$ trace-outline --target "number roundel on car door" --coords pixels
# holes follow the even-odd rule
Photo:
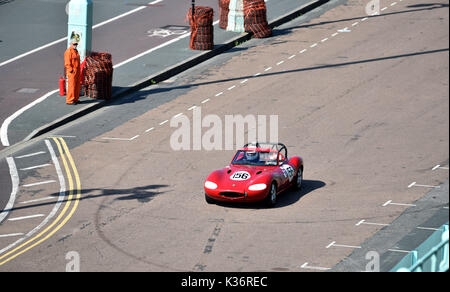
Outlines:
[[[236,172],[230,176],[230,179],[236,181],[243,181],[247,180],[251,177],[249,172],[245,171],[240,171]]]

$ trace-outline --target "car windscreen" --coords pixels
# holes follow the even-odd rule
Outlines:
[[[277,166],[277,158],[278,152],[270,151],[265,152],[263,151],[257,151],[239,150],[236,154],[233,160],[232,164],[237,165],[243,165],[266,166]]]

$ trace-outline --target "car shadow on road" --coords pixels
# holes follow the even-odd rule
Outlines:
[[[276,205],[270,209],[282,208],[296,203],[306,196],[311,194],[316,190],[322,188],[326,186],[326,182],[315,180],[304,180],[302,186],[301,190],[290,190],[286,191],[279,195]],[[220,206],[232,208],[251,209],[267,209],[268,207],[264,205],[264,202],[250,203],[215,202],[215,204]]]
[[[168,192],[167,190],[160,190],[160,189],[168,187],[168,185],[151,185],[139,187],[124,189],[106,189],[100,188],[82,189],[80,193],[81,195],[79,201],[85,201],[91,199],[95,199],[101,197],[112,197],[117,196],[114,200],[121,201],[132,200],[136,200],[141,203],[146,203],[151,201],[155,197],[161,194]],[[50,205],[53,205],[59,201],[57,200],[61,193],[54,193],[48,196],[56,199],[43,202],[36,203],[23,206],[16,206],[8,210],[3,210],[9,212],[14,211],[28,209]],[[64,198],[58,202],[62,203],[68,202],[77,200],[75,198],[69,199],[70,190],[66,190]],[[73,190],[73,196],[77,196],[77,190]]]

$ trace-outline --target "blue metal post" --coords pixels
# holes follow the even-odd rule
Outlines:
[[[92,36],[93,14],[93,4],[92,0],[70,0],[68,8],[68,46],[70,46],[70,42],[72,37],[77,36],[79,37],[79,42],[78,49],[80,56],[81,62],[91,52],[92,48]]]

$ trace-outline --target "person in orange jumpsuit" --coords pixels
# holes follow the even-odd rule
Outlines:
[[[68,79],[68,84],[66,98],[66,104],[76,105],[79,100],[81,81],[80,56],[77,50],[78,42],[78,38],[72,38],[70,47],[65,51],[64,56],[64,63],[66,72]]]

